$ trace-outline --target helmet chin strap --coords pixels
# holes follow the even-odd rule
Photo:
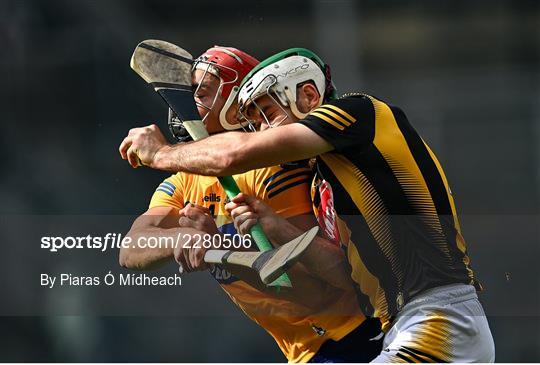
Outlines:
[[[231,91],[227,100],[224,105],[219,114],[219,120],[222,127],[226,130],[236,130],[241,128],[242,127],[241,123],[235,124],[231,124],[227,121],[226,116],[226,114],[229,109],[235,100],[239,90],[239,86],[235,86]]]
[[[296,98],[292,93],[290,89],[291,88],[285,88],[284,92],[286,96],[289,101],[289,106],[293,115],[300,119],[304,119],[309,113],[303,113],[298,110],[296,102]],[[321,97],[320,97],[318,102],[314,109],[322,105],[323,98]]]

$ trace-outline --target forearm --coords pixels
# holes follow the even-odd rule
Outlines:
[[[143,229],[132,229],[126,236],[131,237],[131,243],[129,247],[121,249],[119,260],[121,266],[131,269],[142,270],[154,270],[174,260],[174,251],[175,245],[182,245],[192,238],[192,234],[204,234],[191,228],[179,227],[174,228],[146,227]],[[148,245],[154,239],[158,240],[158,245]]]
[[[150,227],[143,230],[131,230],[126,236],[130,238],[131,240],[129,247],[122,247],[120,250],[119,261],[120,265],[126,268],[140,270],[152,270],[161,267],[173,259],[174,247],[169,247],[162,245],[154,248],[150,248],[142,242],[148,242],[148,237],[162,237],[167,235],[162,231],[170,231],[154,227]]]
[[[241,157],[236,152],[241,146],[243,134],[236,131],[212,136],[196,142],[179,144],[165,147],[156,154],[155,161],[156,168],[162,170],[172,172],[186,172],[200,175],[215,176],[222,176],[233,175],[249,169],[245,164]]]
[[[320,279],[337,288],[348,290],[352,284],[352,280],[350,274],[350,267],[347,262],[345,255],[341,249],[324,238],[317,236],[309,246],[299,260],[312,275]],[[272,243],[281,244],[288,242],[302,234],[304,232],[287,221],[283,221],[283,223],[271,233]]]
[[[294,123],[260,132],[251,133],[231,132],[216,134],[196,142],[180,144],[172,146],[166,146],[156,153],[154,167],[158,169],[173,172],[182,171],[201,175],[218,176],[232,175],[258,168],[278,165],[282,163],[310,158],[334,149],[330,144],[303,125]]]

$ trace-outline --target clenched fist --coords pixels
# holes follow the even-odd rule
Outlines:
[[[215,221],[209,209],[205,207],[200,206],[189,203],[184,208],[179,211],[180,217],[178,222],[180,227],[189,227],[208,234],[212,235],[216,234],[220,234],[220,232],[216,225]]]
[[[272,241],[279,241],[279,232],[282,226],[287,224],[286,220],[274,212],[271,207],[255,197],[241,193],[235,197],[225,206],[225,210],[231,215],[234,220],[234,224],[237,231],[242,234],[248,234],[250,230],[256,223],[260,223],[268,238]]]
[[[159,153],[170,147],[170,145],[156,125],[154,124],[144,127],[131,129],[120,145],[119,150],[122,159],[127,160],[132,167],[136,168],[142,165],[154,168],[159,169],[158,158]]]

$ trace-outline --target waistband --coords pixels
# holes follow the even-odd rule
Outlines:
[[[404,307],[401,312],[419,307],[420,306],[431,304],[436,304],[443,305],[461,302],[472,299],[478,299],[475,287],[471,285],[463,284],[459,283],[436,287],[425,291],[411,299]]]

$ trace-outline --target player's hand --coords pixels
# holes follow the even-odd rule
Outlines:
[[[184,208],[179,211],[180,217],[178,221],[180,227],[189,227],[212,235],[220,233],[217,227],[213,217],[209,209],[205,207],[197,205],[191,204],[187,204]]]
[[[217,227],[209,209],[198,205],[191,204],[187,204],[184,208],[179,211],[180,218],[178,219],[179,227],[185,227],[192,228],[200,232],[200,235],[208,234],[212,235],[220,233]],[[192,241],[187,247],[177,247],[175,250],[175,258],[178,263],[180,263],[186,272],[201,271],[208,269],[208,265],[204,261],[204,257],[208,249],[200,245],[194,245]]]
[[[119,150],[122,159],[127,160],[132,167],[136,168],[143,165],[153,168],[158,168],[156,155],[162,150],[170,146],[158,127],[154,124],[144,127],[131,129],[120,145]]]
[[[225,206],[226,211],[229,212],[234,220],[235,227],[240,234],[249,234],[250,229],[257,223],[260,223],[264,231],[271,241],[275,230],[278,229],[285,220],[274,212],[271,208],[260,200],[254,197],[241,193],[233,198],[232,201]]]
[[[206,253],[207,249],[200,245],[195,245],[193,239],[186,243],[177,245],[174,250],[174,255],[176,262],[180,264],[184,272],[203,271],[208,269],[208,264],[204,262],[204,257]],[[193,246],[197,246],[196,248]]]

